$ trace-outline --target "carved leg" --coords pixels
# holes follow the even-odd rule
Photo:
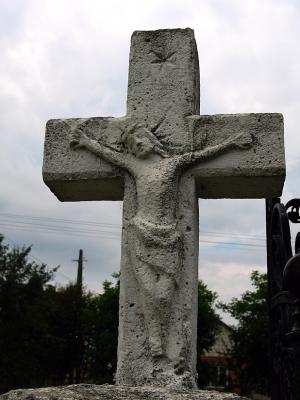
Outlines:
[[[147,253],[146,244],[143,235],[138,236],[142,240],[137,244],[137,228],[131,224],[137,212],[136,192],[133,179],[127,177],[125,188],[125,198],[124,202],[121,275],[120,296],[120,307],[118,355],[117,384],[137,386],[148,385],[178,388],[195,388],[197,305],[197,277],[198,231],[197,202],[194,187],[194,181],[192,176],[186,176],[181,182],[178,212],[178,232],[182,232],[182,256],[178,254],[179,258],[175,256],[175,252],[169,252],[160,265],[153,267],[155,260],[162,257],[155,257],[155,251],[158,256],[162,246],[149,244],[155,250]],[[145,307],[142,284],[138,279],[139,271],[135,271],[132,258],[142,254],[146,255],[143,262],[151,264],[152,286],[148,286],[148,292],[152,296],[152,313],[147,313],[147,321],[157,321],[153,325],[156,329],[149,334],[149,324],[145,319]],[[149,336],[161,339],[162,347],[164,352],[163,356],[152,356],[150,350]],[[141,263],[140,270],[146,274],[151,274]],[[181,256],[183,261],[175,266],[173,260],[179,260]],[[141,251],[144,247],[145,252],[135,251],[132,246],[137,246]],[[162,317],[167,321],[167,325],[161,326]],[[176,268],[178,275],[173,278]],[[150,254],[151,261],[146,256]],[[171,299],[168,308],[168,299]]]
[[[139,285],[141,300],[142,300],[145,322],[148,334],[148,339],[151,355],[154,357],[159,357],[165,354],[163,337],[167,336],[170,308],[170,304],[174,293],[175,285],[175,280],[170,276],[157,271],[157,270],[148,264],[141,261],[134,256],[133,263],[136,277]]]

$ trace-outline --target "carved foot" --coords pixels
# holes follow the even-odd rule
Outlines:
[[[179,357],[175,363],[174,368],[175,374],[180,375],[184,373],[185,371],[186,366],[185,359],[184,357]]]
[[[155,338],[151,337],[150,339],[149,337],[149,343],[151,356],[154,358],[158,358],[163,356],[164,354],[162,346],[161,339],[157,337]]]
[[[150,346],[150,351],[153,358],[159,358],[163,356],[164,354],[163,350],[161,346]]]

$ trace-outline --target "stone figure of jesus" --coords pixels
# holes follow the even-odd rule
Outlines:
[[[201,149],[180,154],[170,154],[155,135],[155,129],[142,124],[132,123],[123,130],[121,137],[121,149],[116,150],[92,138],[87,127],[79,123],[71,132],[70,145],[72,149],[85,149],[126,171],[134,179],[137,198],[137,209],[133,218],[129,221],[130,259],[138,285],[142,304],[150,351],[153,358],[163,357],[165,353],[164,332],[167,328],[165,319],[173,297],[182,264],[182,240],[181,233],[177,227],[178,223],[176,212],[178,200],[179,181],[182,173],[194,165],[228,150],[236,148],[247,149],[252,146],[252,139],[250,133],[242,133],[236,134],[217,145],[205,147]]]

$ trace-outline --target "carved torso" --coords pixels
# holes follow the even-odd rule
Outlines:
[[[152,222],[152,223],[165,224],[170,224],[174,222],[175,214],[175,210],[177,199],[179,175],[176,170],[176,165],[172,159],[168,158],[161,158],[150,162],[141,161],[145,164],[142,166],[140,160],[134,163],[136,168],[132,171],[135,179],[138,209],[137,213],[140,217]]]

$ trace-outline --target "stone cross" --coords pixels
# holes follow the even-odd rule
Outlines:
[[[122,248],[117,383],[135,386],[148,385],[181,388],[195,387],[197,305],[198,235],[198,211],[197,198],[259,198],[279,196],[282,190],[285,173],[283,134],[283,120],[281,114],[251,114],[199,116],[199,73],[196,43],[192,29],[170,29],[154,31],[136,31],[132,36],[129,71],[127,114],[121,118],[104,117],[51,120],[47,122],[43,172],[44,181],[60,201],[107,200],[124,200]]]

